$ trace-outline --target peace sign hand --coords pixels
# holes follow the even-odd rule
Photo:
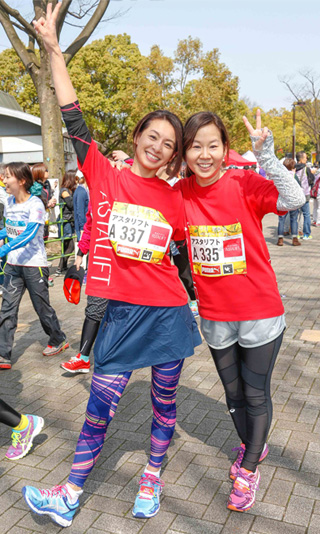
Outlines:
[[[34,27],[36,31],[42,38],[45,47],[48,53],[52,51],[59,46],[58,41],[56,30],[56,23],[61,4],[62,3],[58,2],[52,12],[52,3],[48,3],[47,7],[46,18],[41,17],[36,21],[35,19],[33,22]]]
[[[259,137],[259,138],[255,143],[254,149],[258,151],[262,149],[263,144],[266,139],[270,134],[270,132],[267,127],[261,128],[261,113],[260,109],[258,109],[256,115],[256,128],[255,130],[248,120],[244,115],[243,120],[245,125],[250,135],[250,136]]]

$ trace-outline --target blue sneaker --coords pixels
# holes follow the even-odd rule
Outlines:
[[[31,486],[26,486],[22,488],[23,497],[32,511],[40,515],[49,515],[52,520],[63,527],[67,527],[71,525],[76,511],[79,506],[79,499],[72,505],[68,498],[69,493],[65,484],[61,486],[56,486],[48,490],[40,490]]]
[[[159,478],[153,475],[146,473],[144,473],[141,477],[139,484],[140,486],[134,505],[132,513],[134,517],[141,518],[149,518],[155,516],[158,512],[160,508],[160,495],[164,486],[164,482]]]

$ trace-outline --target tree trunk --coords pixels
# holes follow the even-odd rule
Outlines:
[[[43,148],[43,157],[49,172],[49,178],[59,179],[60,184],[64,173],[65,166],[64,163],[64,152],[62,130],[61,112],[57,101],[51,75],[51,71],[48,54],[44,51],[41,51],[41,66],[38,74],[37,85],[37,92],[40,108],[41,124]]]

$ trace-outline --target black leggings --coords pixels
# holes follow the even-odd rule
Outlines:
[[[219,375],[225,390],[227,405],[239,437],[246,447],[242,465],[246,470],[255,471],[266,441],[272,420],[272,405],[270,391],[271,374],[282,342],[283,334],[271,342],[261,346],[252,348],[243,348],[237,343],[225,349],[215,349],[209,347]]]
[[[13,428],[18,426],[21,420],[21,415],[17,412],[10,406],[7,404],[1,399],[0,400],[0,422],[4,424]]]

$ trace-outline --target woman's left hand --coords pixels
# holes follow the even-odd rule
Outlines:
[[[267,127],[262,128],[261,125],[261,113],[260,109],[258,109],[256,115],[256,128],[255,130],[249,121],[244,115],[243,119],[244,123],[250,135],[255,137],[259,137],[259,138],[255,143],[255,147],[254,145],[255,150],[260,151],[262,148],[263,144],[266,139],[270,134],[270,133]]]

